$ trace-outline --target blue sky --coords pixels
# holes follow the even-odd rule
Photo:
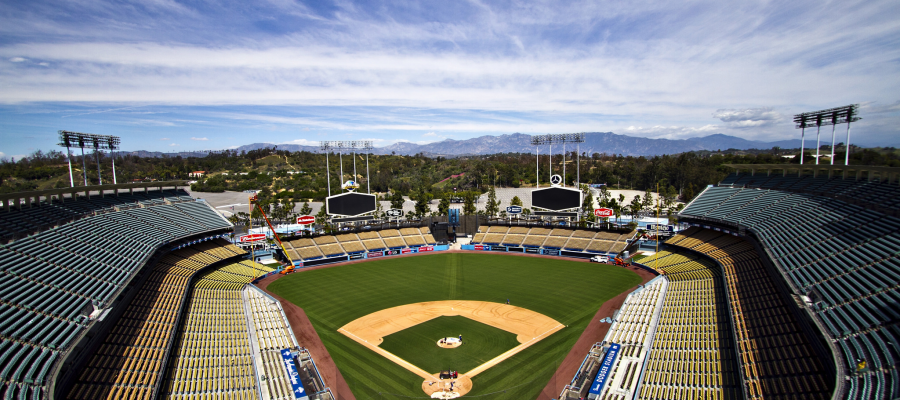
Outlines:
[[[0,158],[55,148],[57,129],[122,136],[123,149],[167,151],[221,149],[257,142],[314,144],[323,139],[372,139],[378,147],[401,141],[426,142],[519,132],[531,134],[600,131],[646,137],[685,138],[721,133],[757,140],[800,138],[790,121],[793,114],[860,102],[863,120],[852,127],[853,143],[900,146],[900,3],[894,1],[792,1],[788,2],[654,1],[521,2],[431,1],[417,3],[271,0],[267,1],[5,1],[0,8]]]

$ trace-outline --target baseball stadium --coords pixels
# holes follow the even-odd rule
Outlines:
[[[528,218],[496,218],[458,213],[416,220],[375,216],[375,199],[352,181],[326,201],[328,222],[343,228],[282,234],[270,224],[268,234],[241,240],[234,224],[208,202],[187,190],[187,181],[162,181],[73,187],[0,194],[0,280],[0,400],[74,399],[287,400],[458,398],[489,399],[900,399],[900,168],[846,165],[728,164],[729,176],[699,193],[677,214],[678,224],[639,228],[565,223],[583,208],[584,194],[557,179],[549,187],[531,189],[526,204],[538,212]]]

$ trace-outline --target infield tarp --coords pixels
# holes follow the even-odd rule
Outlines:
[[[306,395],[305,389],[300,381],[299,374],[289,349],[284,349],[280,352],[283,358],[283,364],[285,367],[292,389],[294,399],[307,400],[310,398]]]

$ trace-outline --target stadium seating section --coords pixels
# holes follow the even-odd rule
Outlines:
[[[288,399],[292,398],[292,390],[287,377],[283,372],[283,363],[280,351],[287,348],[294,348],[298,347],[279,303],[255,287],[247,285],[242,293],[244,298],[247,315],[251,315],[251,345],[257,355],[256,360],[262,398]]]
[[[0,207],[0,240],[7,240],[17,234],[37,232],[46,228],[63,224],[84,216],[100,214],[125,209],[183,202],[191,202],[195,200],[183,190],[157,190],[153,191],[128,193],[96,195],[90,197],[64,198],[62,202],[56,197],[50,202],[43,201],[29,205],[23,204],[21,209],[12,208],[8,211]]]
[[[669,399],[686,398],[741,399],[740,378],[737,370],[732,332],[729,322],[725,292],[718,267],[708,260],[678,252],[661,251],[649,259],[641,260],[645,265],[649,265],[664,273],[668,281],[661,312],[643,375],[638,398],[643,399]]]
[[[51,368],[83,333],[92,321],[92,312],[106,308],[149,258],[162,245],[182,238],[231,227],[229,223],[204,203],[190,202],[175,203],[191,198],[182,191],[166,191],[72,200],[1,211],[4,228],[37,233],[0,245],[0,392],[3,398],[40,398],[44,395]],[[35,214],[35,209],[55,210],[69,217],[53,220],[58,226],[48,226]],[[70,223],[73,216],[81,217]],[[28,230],[39,225],[44,228]]]
[[[259,394],[256,375],[254,371],[250,332],[243,304],[242,290],[250,281],[272,269],[250,261],[242,261],[228,264],[201,273],[193,283],[190,292],[187,309],[172,350],[172,359],[167,369],[162,398],[169,399],[192,399],[198,395],[208,397],[248,399],[259,399]]]
[[[480,226],[471,243],[476,244],[539,248],[595,253],[606,253],[617,254],[628,246],[627,240],[634,236],[635,232],[622,234],[614,232],[599,232],[588,230],[555,229],[523,227],[519,226],[508,227],[504,226]]]
[[[640,382],[640,377],[646,358],[650,351],[650,347],[656,326],[660,317],[665,292],[668,285],[668,281],[665,276],[657,278],[630,294],[622,306],[606,337],[609,342],[616,343],[622,346],[620,350],[620,360],[609,373],[614,378],[610,381],[607,391],[608,395],[602,398],[617,399],[633,399]]]
[[[375,231],[366,231],[355,234],[323,235],[312,239],[306,238],[295,239],[285,242],[288,253],[293,261],[309,261],[322,258],[333,257],[366,252],[413,247],[436,244],[434,237],[427,228],[417,228],[390,229]]]
[[[75,399],[150,399],[162,371],[162,364],[167,355],[166,351],[175,332],[176,316],[181,308],[191,276],[201,269],[227,258],[243,255],[244,251],[220,239],[173,251],[157,261],[149,277],[96,353],[92,357],[87,367],[80,375],[68,397]]]
[[[896,184],[827,177],[733,174],[722,182],[723,186],[708,188],[682,212],[682,216],[725,226],[737,226],[753,234],[795,294],[810,299],[807,308],[816,319],[840,356],[844,377],[841,397],[851,399],[900,398],[900,382],[897,365],[900,358],[900,264],[897,257],[900,246],[900,218],[881,212],[886,208],[897,210],[900,190]],[[755,262],[747,262],[728,248],[718,252],[718,257],[731,258],[736,279],[747,279],[746,286],[737,288],[744,291],[749,300],[766,293]]]
[[[873,207],[881,211],[893,211],[895,216],[900,207],[900,185],[882,182],[878,179],[857,181],[854,176],[847,177],[839,176],[828,177],[826,173],[814,177],[808,174],[800,176],[796,174],[766,174],[732,173],[721,182],[719,186],[729,186],[749,188],[759,188],[784,192],[805,193],[821,197],[830,197],[862,205]]]
[[[827,398],[831,391],[825,380],[825,372],[821,361],[815,354],[806,335],[799,328],[795,315],[788,309],[775,287],[771,277],[765,270],[753,246],[744,239],[712,230],[691,228],[668,240],[667,244],[693,249],[714,259],[722,265],[730,299],[730,303],[741,359],[741,363],[749,398],[792,398],[802,393],[817,398]]]

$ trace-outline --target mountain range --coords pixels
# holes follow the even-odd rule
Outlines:
[[[801,147],[799,139],[770,142],[754,141],[721,134],[685,139],[652,139],[615,134],[611,132],[586,132],[584,143],[578,144],[578,150],[585,154],[601,153],[631,156],[651,156],[705,150],[712,151],[733,149],[737,150],[783,148],[788,149]],[[387,154],[410,155],[422,153],[431,156],[445,156],[449,157],[503,153],[534,153],[535,148],[531,143],[532,136],[520,133],[495,136],[484,136],[463,140],[448,139],[443,141],[424,144],[401,142],[373,149],[372,154]],[[319,152],[318,146],[308,146],[292,144],[277,144],[278,150]],[[235,148],[238,152],[277,146],[271,143],[253,143]],[[131,154],[146,156],[157,156],[163,154],[158,152],[136,151]],[[203,156],[206,152],[186,152],[177,154],[184,156]],[[555,145],[552,149],[554,154],[560,154],[564,151],[562,145]],[[550,150],[549,146],[541,146],[540,153],[545,155]],[[576,144],[566,144],[566,151],[576,150]]]

